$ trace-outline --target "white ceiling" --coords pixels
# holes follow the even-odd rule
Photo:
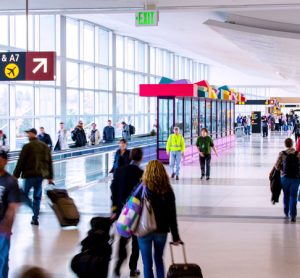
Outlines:
[[[118,33],[135,37],[161,47],[170,49],[203,62],[215,65],[225,65],[224,73],[229,74],[230,69],[234,69],[231,73],[234,84],[242,84],[243,82],[235,72],[239,72],[257,79],[259,84],[285,86],[296,86],[292,93],[297,92],[300,85],[300,56],[298,52],[300,45],[300,0],[233,0],[229,1],[219,0],[161,0],[135,1],[113,0],[53,0],[49,1],[29,0],[30,13],[59,13],[81,18],[90,21],[95,22],[114,30]],[[134,12],[144,8],[145,4],[155,4],[160,12],[159,27],[135,27],[134,18]],[[1,13],[24,13],[25,0],[15,0],[13,1],[1,1]],[[235,24],[223,23],[227,21],[235,21]],[[208,20],[207,24],[202,24]]]

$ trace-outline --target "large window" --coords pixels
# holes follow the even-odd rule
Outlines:
[[[12,150],[21,148],[27,140],[25,132],[27,128],[44,126],[46,130],[55,142],[60,121],[64,121],[69,131],[74,128],[79,120],[83,120],[87,133],[92,122],[96,122],[100,131],[105,126],[108,118],[113,120],[117,135],[121,135],[120,122],[125,121],[134,125],[138,134],[150,132],[157,123],[156,106],[156,98],[143,98],[138,95],[140,84],[149,83],[157,84],[162,76],[174,79],[189,79],[193,82],[204,79],[208,72],[207,66],[168,50],[159,48],[137,39],[116,34],[104,27],[90,22],[58,15],[29,15],[29,51],[56,51],[57,56],[56,67],[56,81],[24,82],[4,82],[0,84],[0,127],[8,136]],[[0,46],[2,51],[26,51],[26,17],[22,15],[12,15],[10,16],[0,16]],[[179,101],[176,105],[181,105],[181,115],[176,115],[182,119],[183,108],[189,113],[188,123],[178,122],[181,127],[193,124],[197,135],[198,123],[192,122],[191,105],[189,101],[183,106],[183,102]],[[204,124],[204,113],[200,124]],[[187,137],[193,136],[186,133]]]

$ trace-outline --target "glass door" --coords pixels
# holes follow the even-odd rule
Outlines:
[[[166,153],[166,146],[169,135],[173,132],[174,124],[174,98],[158,98],[158,109],[157,111],[158,115],[157,119],[158,123],[157,142],[157,155],[158,159],[164,163],[168,163],[169,159]]]

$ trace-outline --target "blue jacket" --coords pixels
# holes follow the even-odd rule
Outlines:
[[[119,167],[121,167],[129,165],[131,161],[130,158],[130,152],[129,150],[125,150],[124,154],[121,156],[120,150],[121,149],[117,150],[115,154],[113,166],[110,172],[111,173],[115,173],[115,170]]]
[[[108,142],[113,142],[115,138],[115,131],[114,127],[106,126],[103,131],[103,141]]]

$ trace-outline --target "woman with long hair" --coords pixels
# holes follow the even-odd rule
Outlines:
[[[153,259],[152,248],[154,245],[154,262],[155,260],[157,278],[165,278],[165,273],[163,259],[163,253],[167,238],[168,233],[171,231],[174,244],[180,244],[181,242],[178,230],[175,201],[175,196],[170,183],[168,175],[162,163],[157,160],[152,160],[147,165],[142,178],[142,182],[146,187],[146,195],[150,202],[153,208],[155,216],[157,228],[155,231],[143,237],[138,237],[138,240],[143,262],[144,270],[144,278],[154,278],[153,269]]]

